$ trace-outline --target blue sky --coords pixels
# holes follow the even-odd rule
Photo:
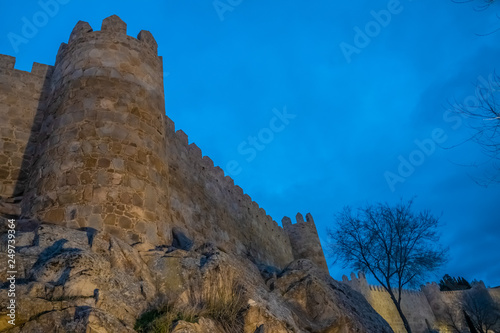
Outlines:
[[[159,55],[164,56],[166,113],[201,149],[234,178],[236,182],[278,222],[285,215],[312,212],[322,240],[326,241],[326,228],[334,224],[334,214],[347,205],[357,206],[379,202],[395,203],[416,196],[415,209],[431,209],[444,223],[442,243],[450,247],[451,261],[436,274],[439,279],[445,273],[484,280],[487,285],[500,285],[500,224],[500,185],[480,186],[476,181],[494,169],[474,142],[449,149],[472,134],[465,123],[460,123],[446,113],[450,103],[475,96],[475,82],[500,70],[500,33],[487,34],[500,27],[496,6],[482,12],[474,11],[474,4],[456,4],[451,1],[410,0],[294,1],[231,0],[207,1],[103,1],[54,0],[3,3],[0,15],[0,53],[17,56],[16,68],[29,71],[33,62],[53,64],[60,42],[66,42],[77,20],[87,21],[97,31],[105,17],[117,13],[128,25],[128,34],[135,37],[141,29],[151,30],[159,45]],[[23,36],[25,21],[38,24],[37,31]],[[350,271],[330,266],[332,277],[339,279]],[[415,162],[416,166],[399,174],[401,160]],[[26,38],[20,43],[12,43],[13,34]],[[284,113],[288,115],[284,122],[273,119]],[[388,171],[391,175],[392,187],[387,180]],[[430,144],[433,134],[438,144]]]

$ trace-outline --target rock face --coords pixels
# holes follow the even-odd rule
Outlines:
[[[34,231],[19,231],[17,237],[18,282],[16,292],[17,306],[16,327],[7,324],[6,312],[0,313],[0,331],[12,333],[45,332],[119,332],[152,331],[151,323],[164,328],[164,332],[186,333],[263,332],[283,333],[288,332],[367,332],[392,332],[387,323],[377,314],[360,294],[349,287],[333,279],[311,261],[303,259],[294,261],[282,271],[268,266],[258,266],[245,258],[226,253],[212,244],[206,244],[186,250],[174,247],[155,247],[142,242],[131,246],[107,232],[90,229],[76,230],[61,226],[28,224]],[[7,288],[6,271],[0,273],[3,289]],[[7,292],[1,291],[0,304],[7,304]],[[2,248],[0,260],[6,261],[6,250]],[[4,235],[1,242],[3,248],[6,244]],[[181,243],[189,242],[185,238]]]

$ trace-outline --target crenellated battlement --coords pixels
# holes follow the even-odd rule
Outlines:
[[[242,205],[244,209],[253,211],[252,215],[256,215],[260,217],[265,217],[264,223],[270,225],[276,230],[283,230],[281,226],[269,215],[267,213],[264,208],[260,207],[258,203],[252,200],[250,196],[244,192],[242,188],[234,183],[234,180],[229,176],[225,175],[224,171],[220,166],[216,166],[210,157],[206,155],[203,155],[202,150],[194,143],[189,143],[188,135],[180,129],[176,130],[175,127],[175,123],[165,115],[165,124],[167,124],[167,138],[177,141],[176,145],[180,147],[187,155],[194,167],[201,166],[202,171],[212,175],[214,180],[221,186],[221,191],[229,193]],[[307,216],[309,222],[315,223],[309,213]]]
[[[69,38],[68,43],[62,43],[63,47],[62,46],[63,51],[67,46],[76,43],[81,39],[86,39],[91,34],[100,34],[112,37],[117,40],[121,37],[121,38],[125,37],[130,40],[134,39],[141,42],[141,45],[146,47],[146,49],[157,53],[158,44],[152,34],[146,30],[141,30],[136,38],[127,35],[127,24],[116,15],[112,15],[102,21],[101,30],[94,30],[88,22],[80,21],[76,24],[71,33]]]
[[[102,20],[101,30],[94,30],[88,22],[79,21],[72,30],[67,43],[62,43],[57,53],[54,75],[51,86],[52,93],[60,91],[65,85],[81,81],[101,79],[141,86],[151,95],[157,94],[162,97],[153,99],[163,104],[154,109],[162,110],[162,114],[154,115],[158,119],[164,112],[163,79],[163,65],[162,58],[157,53],[158,46],[152,34],[148,31],[142,30],[135,38],[127,35],[127,25],[118,16],[114,15]]]
[[[28,79],[26,78],[31,78],[35,79],[38,78],[43,80],[44,79],[51,76],[55,66],[53,66],[42,64],[35,62],[33,63],[31,71],[29,72],[21,70],[15,68],[16,58],[11,56],[5,55],[0,54],[0,74],[9,76],[14,77]]]
[[[15,64],[16,62],[16,58],[12,56],[4,55],[0,55],[0,68],[5,69],[14,69]]]

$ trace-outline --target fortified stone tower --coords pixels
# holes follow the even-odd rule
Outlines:
[[[157,44],[149,31],[141,31],[136,39],[126,35],[126,24],[115,15],[104,20],[100,31],[93,31],[88,23],[80,21],[72,31],[68,44],[63,43],[59,50],[50,83],[47,107],[44,114],[38,140],[35,161],[22,205],[22,214],[46,222],[77,227],[90,227],[107,230],[133,242],[142,240],[141,234],[153,241],[157,238],[160,216],[166,216],[166,205],[167,175],[164,115],[164,107],[162,58],[157,55]]]
[[[285,216],[282,220],[282,224],[289,237],[292,248],[294,259],[309,259],[315,263],[321,268],[328,272],[328,268],[314,221],[310,213],[306,214],[306,220],[305,222],[302,214],[298,213],[296,217],[297,224],[292,224],[291,219]]]

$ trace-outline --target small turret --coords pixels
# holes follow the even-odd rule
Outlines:
[[[328,267],[326,261],[317,231],[312,215],[310,213],[306,214],[306,221],[301,213],[297,213],[296,218],[297,224],[292,224],[291,219],[285,216],[282,220],[282,224],[289,237],[292,248],[294,259],[308,259],[312,261],[321,268],[328,272]]]

